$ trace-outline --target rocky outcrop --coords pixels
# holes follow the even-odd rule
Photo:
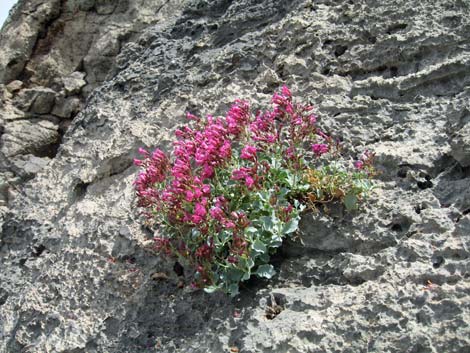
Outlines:
[[[23,161],[31,156],[44,159],[39,165],[45,166],[56,154],[62,138],[71,121],[82,108],[90,92],[105,81],[106,77],[112,77],[116,71],[115,59],[120,52],[122,46],[138,37],[142,29],[165,20],[172,11],[179,6],[179,1],[166,5],[162,1],[94,0],[51,0],[18,1],[4,26],[0,38],[2,50],[0,57],[0,78],[3,108],[0,112],[0,125],[3,131],[0,142],[1,153],[13,161],[19,160]],[[10,170],[0,176],[11,185],[16,185],[33,176],[21,167],[20,173]],[[40,170],[27,164],[23,166],[29,170]],[[7,203],[4,197],[0,202]]]
[[[467,352],[470,346],[469,311],[470,184],[468,135],[470,82],[469,5],[463,1],[278,1],[274,0],[206,1],[71,1],[37,0],[19,2],[2,31],[0,61],[2,83],[0,187],[4,207],[0,249],[0,352],[365,352]],[[367,147],[377,154],[377,188],[359,212],[347,213],[335,208],[304,216],[300,240],[288,241],[274,261],[278,274],[273,280],[248,282],[236,299],[191,291],[172,269],[173,265],[155,255],[147,246],[152,235],[140,222],[131,186],[137,170],[131,164],[138,147],[170,146],[175,127],[182,123],[187,109],[197,114],[222,113],[234,98],[247,97],[256,105],[265,105],[282,82],[288,84],[296,96],[315,103],[324,127],[351,148],[345,153],[355,154]]]

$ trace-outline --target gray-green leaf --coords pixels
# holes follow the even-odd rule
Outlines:
[[[354,194],[347,194],[344,198],[343,203],[344,201],[344,204],[349,211],[354,210],[357,208],[357,196]]]
[[[294,218],[285,224],[282,230],[282,233],[285,234],[289,234],[294,232],[297,231],[298,227],[298,218]]]
[[[268,264],[263,264],[265,265],[260,265],[257,269],[255,273],[257,275],[260,277],[263,277],[269,279],[275,274],[275,271],[272,265]]]
[[[252,244],[252,248],[255,252],[260,253],[266,253],[267,251],[267,249],[264,243],[259,240],[257,240]]]

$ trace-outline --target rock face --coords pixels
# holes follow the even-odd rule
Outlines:
[[[468,352],[470,345],[470,144],[469,136],[470,113],[470,4],[459,0],[416,1],[396,0],[322,1],[229,0],[197,1],[20,0],[0,34],[0,193],[2,231],[0,237],[0,352],[390,352]],[[152,235],[141,225],[131,185],[136,172],[131,163],[138,147],[170,146],[172,133],[188,109],[195,114],[223,113],[234,98],[249,98],[254,106],[267,104],[273,91],[286,82],[297,97],[315,103],[324,127],[343,140],[353,154],[368,148],[376,153],[379,175],[375,192],[358,213],[324,212],[304,216],[300,237],[305,245],[290,240],[274,261],[278,274],[272,281],[251,281],[233,301],[221,294],[211,295],[181,287],[172,265],[156,256],[147,246]]]

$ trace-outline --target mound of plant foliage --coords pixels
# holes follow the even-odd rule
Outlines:
[[[142,169],[135,182],[138,204],[143,210],[148,222],[159,234],[155,239],[156,249],[164,255],[176,258],[187,267],[194,268],[193,287],[203,288],[208,292],[222,290],[232,295],[237,295],[240,282],[248,280],[252,275],[269,278],[274,274],[273,266],[269,264],[270,256],[281,246],[283,239],[297,232],[301,212],[307,207],[335,200],[343,202],[348,209],[356,209],[358,201],[372,188],[370,179],[374,172],[371,153],[366,153],[355,163],[340,158],[340,144],[317,127],[317,118],[311,106],[294,102],[290,91],[286,86],[272,97],[273,110],[252,114],[248,101],[236,100],[224,117],[209,116],[203,119],[188,113],[189,123],[176,131],[176,139],[171,157],[158,148],[151,153],[143,149],[138,150],[143,157],[134,161]]]

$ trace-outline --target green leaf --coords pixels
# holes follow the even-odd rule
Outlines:
[[[234,297],[239,294],[239,289],[238,284],[234,283],[230,285],[229,284],[227,291],[229,293],[231,297]]]
[[[241,257],[239,260],[239,266],[245,269],[246,269],[249,273],[251,269],[254,265],[254,262],[252,258],[250,257]]]
[[[225,231],[222,231],[217,234],[215,234],[214,239],[215,245],[221,247],[230,239],[231,239],[232,234],[231,233],[224,230]]]
[[[275,274],[275,271],[272,265],[268,264],[263,264],[258,267],[255,273],[257,275],[260,277],[263,277],[269,279]]]
[[[213,285],[211,286],[205,287],[204,290],[205,292],[211,294],[209,293],[214,293],[216,291],[220,289],[220,287],[215,285]]]
[[[270,197],[269,193],[265,191],[261,191],[257,193],[257,194],[259,198],[262,202],[268,202]]]
[[[344,201],[344,204],[349,211],[354,210],[357,208],[357,196],[354,194],[347,194],[344,198],[343,203]]]
[[[281,199],[285,199],[286,196],[290,193],[290,189],[286,188],[282,187],[284,188],[281,188],[278,194],[278,197]]]
[[[252,248],[255,252],[263,254],[267,252],[267,249],[264,243],[259,240],[257,240],[252,244]]]
[[[250,226],[246,228],[245,231],[248,235],[249,234],[253,235],[258,233],[259,232],[257,228]]]
[[[289,172],[287,175],[287,179],[288,185],[292,188],[294,188],[295,187],[297,182],[299,182],[300,178],[300,177],[294,174]]]
[[[239,269],[235,268],[229,268],[227,272],[227,280],[231,282],[236,282],[238,283],[240,281],[244,274],[244,272]]]
[[[298,230],[298,225],[299,221],[298,218],[294,218],[289,221],[290,222],[285,223],[284,228],[283,226],[282,233],[284,234],[288,234],[293,233]]]
[[[270,248],[277,248],[281,246],[282,244],[282,235],[277,234],[273,234],[273,235],[270,240],[269,243]]]
[[[264,229],[271,232],[273,229],[274,224],[273,219],[271,216],[262,216],[264,217],[260,217],[260,222],[261,220]]]
[[[249,272],[245,272],[241,279],[241,281],[245,281],[249,279],[251,275],[251,273]]]

